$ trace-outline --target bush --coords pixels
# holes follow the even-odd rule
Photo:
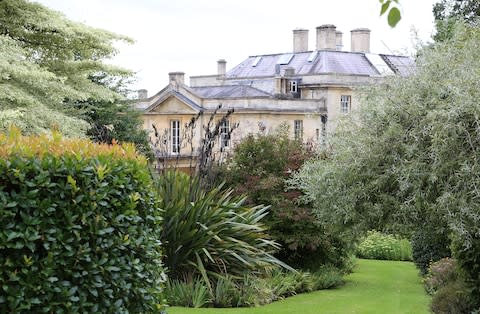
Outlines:
[[[470,243],[469,248],[463,244],[467,242],[465,239],[457,238],[453,241],[453,247],[454,255],[467,285],[472,303],[472,306],[478,309],[480,314],[480,238],[478,235],[469,239]]]
[[[454,281],[449,283],[441,288],[434,294],[432,298],[431,309],[433,313],[442,314],[465,314],[472,313],[472,308],[469,302],[469,298],[468,291],[464,283],[460,281]]]
[[[165,296],[168,301],[170,305],[175,306],[192,307],[197,308],[201,307],[210,302],[209,292],[207,286],[203,282],[203,280],[197,278],[191,281],[187,282],[176,280],[168,280],[165,289]]]
[[[158,209],[145,159],[137,156],[132,145],[119,146],[95,145],[85,140],[63,140],[55,134],[51,137],[23,137],[13,130],[7,135],[0,134],[0,279],[2,283],[0,299],[0,312],[5,313],[27,312],[32,313],[104,313],[153,312],[160,307],[163,277],[159,242],[155,234],[159,226]]]
[[[399,239],[392,235],[388,235],[375,231],[368,231],[366,237],[359,245],[357,253],[360,258],[385,260],[406,261],[412,261],[412,249],[409,241],[405,239]]]
[[[278,248],[278,244],[271,240],[266,232],[266,228],[261,221],[267,213],[268,207],[262,206],[244,206],[245,199],[241,197],[233,197],[230,191],[222,189],[222,185],[215,187],[208,191],[203,190],[198,177],[192,177],[178,171],[167,171],[164,175],[157,177],[157,190],[160,200],[160,206],[163,210],[163,224],[161,239],[164,243],[165,257],[164,261],[169,273],[170,278],[180,280],[202,276],[207,284],[211,283],[220,275],[229,274],[243,277],[244,272],[262,273],[265,269],[278,266],[289,267],[271,255]]]
[[[441,221],[429,221],[418,228],[411,238],[412,248],[412,254],[414,263],[420,271],[422,275],[426,274],[431,263],[439,260],[445,257],[451,257],[450,243],[447,228]]]
[[[273,134],[255,136],[251,135],[245,138],[236,147],[230,160],[218,175],[226,181],[227,186],[232,187],[237,195],[247,195],[249,204],[266,204],[271,206],[270,213],[264,220],[269,229],[269,233],[282,247],[280,251],[276,253],[277,257],[293,267],[309,270],[323,264],[332,264],[340,268],[344,267],[347,260],[352,251],[352,242],[347,240],[337,232],[319,224],[309,204],[302,202],[302,193],[297,190],[287,190],[286,180],[308,160],[313,157],[314,153],[303,146],[301,142],[293,140],[288,137],[288,128],[283,126]]]
[[[431,264],[427,275],[424,280],[425,291],[434,297],[432,297],[431,308],[433,313],[450,313],[454,314],[461,313],[471,313],[474,309],[476,301],[475,302],[471,295],[471,290],[466,283],[463,277],[458,271],[457,263],[455,259],[449,258],[444,258]]]
[[[457,280],[458,276],[456,268],[456,261],[451,258],[444,258],[440,260],[431,264],[428,273],[424,279],[424,283],[425,289],[431,296],[441,288],[445,286],[449,283]]]

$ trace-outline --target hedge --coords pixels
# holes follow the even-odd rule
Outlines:
[[[164,280],[158,236],[160,223],[160,217],[145,159],[135,154],[134,146],[104,145],[94,144],[86,140],[65,140],[58,135],[35,137],[23,137],[14,129],[7,134],[0,135],[0,313],[124,313],[157,312],[161,306],[161,293]]]

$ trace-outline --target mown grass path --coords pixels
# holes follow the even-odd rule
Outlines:
[[[311,314],[332,313],[345,314],[349,313],[362,314],[380,313],[385,314],[408,313],[417,314],[430,313],[428,307],[430,299],[425,293],[417,270],[411,262],[364,260],[359,259],[353,273],[346,278],[346,284],[338,289],[317,291],[292,297],[260,307],[252,308],[220,309],[207,308],[197,309],[175,307],[167,309],[169,314],[220,314],[224,313],[231,314],[281,314],[285,313]]]

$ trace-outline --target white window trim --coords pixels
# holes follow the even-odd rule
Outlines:
[[[223,120],[220,124],[219,132],[220,134],[219,141],[220,139],[220,148],[223,149],[229,149],[231,145],[231,141],[229,137],[230,135],[230,121],[228,120]]]
[[[341,95],[340,100],[340,111],[341,113],[346,114],[350,113],[351,109],[351,96],[349,95]]]
[[[181,135],[180,120],[170,120],[170,150],[172,155],[176,155],[180,154],[181,139]]]

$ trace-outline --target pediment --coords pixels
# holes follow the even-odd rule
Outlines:
[[[199,111],[191,105],[185,101],[174,95],[170,95],[164,99],[160,100],[157,104],[154,105],[149,108],[148,112],[154,113],[171,114],[195,114]]]

